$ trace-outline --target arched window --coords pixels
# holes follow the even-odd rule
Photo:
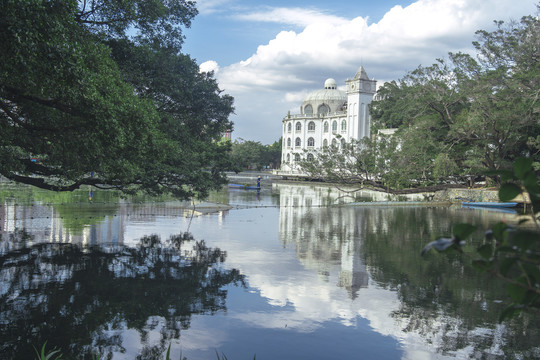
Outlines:
[[[334,138],[332,141],[332,145],[333,147],[337,147],[337,140]]]
[[[311,137],[309,138],[308,138],[307,142],[307,146],[310,147],[314,147],[315,143],[314,139],[315,138]]]
[[[290,154],[287,154],[287,161],[289,164],[290,160]]]
[[[300,147],[301,145],[301,141],[300,137],[297,137],[295,140],[295,145],[296,147]]]
[[[325,139],[323,141],[323,147],[328,147],[328,141],[329,140]]]
[[[313,161],[314,159],[314,158],[313,154],[309,153],[307,156],[307,161]]]
[[[297,122],[295,126],[296,132],[302,131],[301,130],[302,126],[300,122]]]
[[[341,123],[341,129],[342,133],[344,131],[346,131],[347,127],[346,120],[343,119]]]
[[[342,138],[341,141],[341,148],[344,148],[346,144],[345,139]]]
[[[287,131],[290,133],[292,129],[292,124],[289,122],[287,126]]]
[[[291,147],[291,138],[288,138],[287,141],[287,147]]]
[[[329,107],[325,104],[323,104],[318,107],[318,112],[319,116],[323,116],[327,115],[330,111]]]
[[[308,131],[315,131],[315,123],[312,121],[311,120],[308,124]]]
[[[309,104],[304,107],[304,114],[307,115],[313,115],[313,109],[311,105]]]
[[[328,132],[329,130],[329,125],[327,121],[325,121],[323,126],[324,130],[324,132]]]
[[[337,131],[337,121],[334,120],[332,124],[332,131],[335,132]]]
[[[296,154],[295,152],[294,157],[295,162],[301,161],[300,160],[300,156],[297,152]]]

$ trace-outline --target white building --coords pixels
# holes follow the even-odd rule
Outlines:
[[[338,146],[353,139],[359,140],[365,137],[370,137],[370,119],[368,106],[371,102],[376,91],[376,80],[370,80],[362,65],[353,78],[345,81],[346,91],[338,90],[336,81],[330,78],[325,81],[324,89],[314,91],[307,95],[301,105],[299,114],[293,115],[289,113],[283,120],[282,137],[283,141],[282,156],[282,165],[279,173],[284,175],[289,174],[301,174],[297,164],[300,159],[313,157],[314,153],[323,147],[333,145]]]

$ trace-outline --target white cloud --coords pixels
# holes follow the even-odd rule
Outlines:
[[[205,62],[204,62],[199,65],[199,71],[202,72],[209,72],[214,71],[214,72],[216,75],[219,71],[219,66],[217,62],[212,60],[210,60]]]
[[[197,0],[196,2],[196,6],[200,14],[209,14],[218,12],[222,12],[224,8],[226,8],[225,4],[226,5],[233,2],[233,0]]]
[[[236,15],[235,18],[242,20],[262,22],[273,22],[277,23],[301,26],[307,26],[313,24],[339,24],[347,21],[347,20],[333,15],[329,15],[315,9],[293,8],[266,8],[268,10]]]
[[[326,78],[333,77],[341,85],[347,77],[352,77],[360,65],[364,66],[369,76],[377,78],[380,86],[384,81],[397,79],[420,65],[429,65],[450,52],[471,50],[475,31],[481,29],[492,29],[494,20],[518,19],[535,11],[535,1],[492,0],[420,0],[406,7],[396,6],[389,10],[378,23],[368,24],[367,18],[359,17],[348,19],[313,10],[279,8],[239,15],[243,20],[278,23],[303,26],[299,31],[283,30],[265,45],[260,45],[254,54],[244,61],[221,68],[217,77],[221,88],[235,97],[236,101],[235,131],[234,136],[270,143],[281,136],[281,120],[288,110],[296,111],[301,103],[300,95],[321,88]]]
[[[306,91],[301,91],[299,92],[289,92],[285,93],[285,101],[291,103],[296,103],[300,104],[303,100],[308,94],[308,92]]]

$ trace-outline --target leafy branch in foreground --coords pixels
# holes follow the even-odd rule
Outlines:
[[[113,189],[135,194],[139,190],[154,195],[171,194],[179,198],[205,197],[210,190],[217,189],[227,182],[224,172],[229,168],[228,153],[231,145],[220,141],[223,132],[232,131],[232,123],[228,118],[233,110],[233,97],[223,93],[212,73],[200,72],[198,64],[188,55],[181,52],[182,28],[189,26],[197,11],[193,1],[41,0],[28,1],[0,1],[0,175],[10,180],[53,191],[72,191],[87,185],[103,189]]]
[[[540,236],[538,218],[540,211],[540,188],[539,179],[534,170],[532,159],[520,158],[514,162],[512,170],[496,171],[503,183],[499,190],[499,197],[501,201],[510,201],[520,195],[529,198],[531,205],[531,213],[519,221],[517,227],[513,227],[503,222],[498,222],[485,232],[485,238],[482,244],[476,248],[476,256],[472,261],[472,266],[479,271],[490,274],[506,283],[506,291],[512,301],[501,314],[499,320],[503,320],[517,315],[523,311],[540,311]],[[440,238],[428,244],[422,251],[423,256],[432,248],[439,252],[456,251],[463,253],[464,240],[475,231],[476,227],[470,224],[458,224],[453,227],[453,238]],[[532,222],[532,226],[524,227]],[[471,256],[465,252],[464,256]]]

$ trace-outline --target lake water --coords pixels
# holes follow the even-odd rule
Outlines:
[[[116,193],[86,190],[68,194],[47,192],[9,185],[0,186],[0,354],[2,359],[33,359],[33,346],[60,347],[66,359],[91,359],[93,354],[100,354],[102,359],[163,359],[170,344],[172,359],[217,359],[216,353],[231,360],[256,359],[521,359],[540,358],[538,317],[525,316],[500,324],[496,321],[507,300],[502,283],[471,269],[469,260],[455,254],[430,254],[422,259],[420,249],[439,235],[448,235],[454,223],[470,222],[484,229],[499,220],[513,221],[515,215],[485,210],[474,210],[453,206],[357,206],[337,205],[354,200],[332,187],[321,185],[275,183],[260,192],[228,189],[212,195],[209,202],[229,205],[230,209],[200,204],[193,209],[190,204],[161,199],[139,198],[121,199]],[[370,193],[357,194],[357,200],[368,200]],[[481,230],[474,237],[481,242]]]

